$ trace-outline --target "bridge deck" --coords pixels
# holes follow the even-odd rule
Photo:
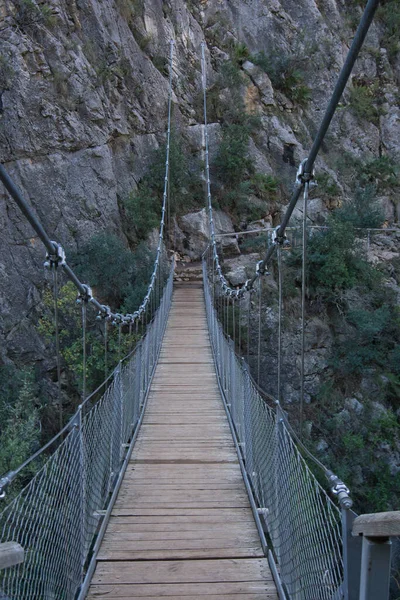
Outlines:
[[[170,316],[143,423],[101,547],[88,598],[145,598],[149,600],[162,597],[178,598],[182,600],[260,600],[278,598],[267,561],[263,555],[217,383],[208,335],[202,288],[183,284],[175,288]]]

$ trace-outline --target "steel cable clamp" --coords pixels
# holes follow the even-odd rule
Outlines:
[[[6,497],[6,493],[7,489],[12,482],[16,474],[15,472],[11,471],[10,472],[0,479],[0,499],[4,499]]]
[[[101,305],[101,309],[96,317],[96,320],[100,320],[99,321],[104,319],[106,320],[110,320],[111,316],[111,310],[109,306],[105,305]]]
[[[66,255],[64,250],[62,246],[53,240],[52,243],[54,247],[54,253],[47,252],[44,264],[44,267],[49,269],[56,268],[60,265],[61,266],[66,265]]]
[[[338,497],[338,500],[341,507],[345,509],[349,509],[353,506],[353,502],[349,495],[350,491],[348,487],[332,472],[328,470],[327,476],[329,481],[331,485],[331,492]]]
[[[280,225],[278,225],[272,232],[271,238],[272,244],[277,245],[279,245],[286,248],[290,246],[291,245],[285,233],[281,234],[280,233]]]
[[[301,186],[308,182],[310,185],[316,185],[315,180],[314,182],[315,176],[315,170],[313,166],[311,173],[306,173],[305,170],[306,164],[307,166],[308,159],[304,159],[300,164],[297,172],[296,179],[296,185]]]
[[[79,292],[78,297],[76,301],[79,304],[83,303],[81,302],[87,303],[93,299],[93,295],[92,290],[90,286],[85,284],[82,284],[83,292]]]
[[[266,265],[263,260],[261,260],[257,262],[256,269],[256,273],[258,277],[265,275],[269,275],[268,271],[266,269]]]

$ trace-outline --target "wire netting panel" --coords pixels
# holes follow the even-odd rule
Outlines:
[[[308,467],[286,427],[279,409],[271,409],[259,394],[243,360],[236,355],[232,340],[226,337],[214,308],[204,263],[204,275],[207,316],[218,376],[224,393],[244,461],[246,472],[252,488],[254,497],[265,522],[277,561],[282,582],[289,597],[294,600],[329,600],[342,597],[341,591],[343,572],[341,525],[341,514],[339,509],[331,500]]]
[[[0,571],[0,594],[6,598],[22,600],[65,600],[73,598],[82,578],[83,539],[80,524],[82,520],[81,456],[78,431],[74,429],[28,485],[0,515],[0,525],[1,541],[17,541],[25,550],[25,562],[18,566]]]
[[[0,514],[0,542],[16,541],[26,550],[24,564],[0,570],[0,598],[11,600],[73,600],[81,586],[93,542],[98,532],[102,517],[113,492],[131,440],[142,411],[159,353],[166,324],[172,297],[173,273],[172,269],[159,306],[145,336],[132,353],[118,365],[104,394],[94,406],[83,405],[71,421],[70,431],[31,481]]]

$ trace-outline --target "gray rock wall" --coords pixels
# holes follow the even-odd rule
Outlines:
[[[202,139],[200,118],[194,107],[201,89],[200,46],[205,39],[209,82],[216,81],[218,67],[228,58],[228,44],[244,43],[251,52],[291,52],[303,57],[307,84],[311,89],[311,100],[305,109],[296,105],[280,91],[274,90],[267,75],[249,60],[243,66],[245,84],[243,92],[247,108],[261,115],[261,126],[249,148],[258,170],[267,174],[274,173],[282,184],[283,199],[293,184],[298,163],[306,155],[353,35],[348,23],[349,4],[341,0],[301,0],[248,0],[190,1],[52,0],[28,3],[21,0],[0,0],[0,158],[39,216],[52,238],[69,247],[77,247],[96,232],[109,229],[123,235],[119,201],[134,189],[145,172],[153,150],[164,140],[166,127],[168,83],[165,68],[169,39],[175,39],[173,77],[175,122],[200,160]],[[2,360],[23,363],[45,359],[45,348],[32,326],[40,311],[41,296],[45,278],[42,267],[44,250],[27,224],[0,187],[0,221],[3,233],[0,239],[0,343]],[[356,156],[376,157],[383,153],[399,157],[399,111],[394,99],[398,93],[399,64],[389,64],[384,49],[369,51],[380,46],[382,32],[379,25],[373,26],[355,73],[357,77],[380,78],[385,109],[376,124],[355,117],[346,106],[347,92],[317,166],[334,175],[336,162],[344,149]],[[395,218],[395,198],[386,190],[384,199],[389,221]],[[327,212],[326,200],[316,198],[316,220]],[[211,123],[214,156],[219,138],[219,123]],[[346,195],[347,181],[338,181],[342,194]]]

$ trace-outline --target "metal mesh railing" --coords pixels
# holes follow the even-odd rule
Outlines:
[[[172,269],[159,307],[144,337],[129,356],[120,362],[107,389],[99,401],[91,408],[88,403],[82,406],[72,419],[69,431],[54,453],[48,458],[32,480],[10,503],[0,514],[0,542],[13,541],[20,543],[25,551],[25,560],[23,564],[0,571],[0,598],[20,600],[71,600],[75,598],[83,580],[91,548],[99,529],[101,518],[109,501],[144,406],[161,345],[172,297],[173,273]]]
[[[279,568],[280,577],[289,598],[296,600],[329,600],[342,597],[341,590],[343,578],[342,541],[341,530],[341,512],[331,500],[308,467],[292,438],[286,426],[280,409],[271,409],[259,394],[244,362],[236,355],[232,340],[226,337],[213,304],[212,296],[204,262],[204,284],[208,324],[218,376],[241,450],[247,475],[251,485],[256,503],[261,510]]]

